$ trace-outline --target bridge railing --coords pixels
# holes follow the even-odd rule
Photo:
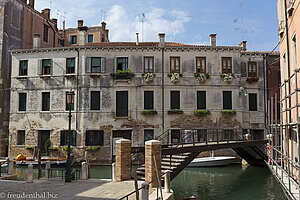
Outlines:
[[[154,139],[161,141],[163,145],[172,145],[170,146],[177,145],[192,144],[194,145],[198,143],[203,143],[207,144],[212,143],[228,142],[235,141],[242,141],[246,140],[245,134],[244,136],[241,129],[192,129],[188,130],[184,129],[178,130],[180,129],[170,129],[165,132]]]

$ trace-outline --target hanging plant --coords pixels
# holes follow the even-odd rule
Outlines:
[[[195,110],[194,113],[195,116],[199,117],[203,117],[210,114],[210,111],[208,110]]]
[[[201,84],[206,82],[206,80],[210,77],[208,73],[194,73],[194,75],[199,83],[201,83]]]
[[[232,73],[228,73],[230,74],[220,74],[220,76],[225,83],[230,84],[233,80],[234,77],[235,79],[235,75]]]
[[[172,83],[176,83],[179,82],[180,77],[182,77],[182,74],[178,73],[169,73],[168,76],[171,80]]]
[[[153,73],[146,73],[142,74],[142,76],[145,82],[148,83],[153,82],[154,81],[154,77],[157,76]]]

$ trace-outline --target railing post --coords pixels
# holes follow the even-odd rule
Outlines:
[[[206,130],[206,144],[208,144],[208,130]]]
[[[192,130],[192,135],[193,139],[192,137],[193,141],[193,146],[195,146],[195,132],[196,131]]]
[[[11,158],[9,160],[8,169],[8,173],[6,174],[11,175],[13,174],[13,159]]]
[[[165,172],[164,179],[164,192],[169,193],[170,193],[170,170],[166,170]]]
[[[28,165],[28,170],[27,181],[28,183],[32,183],[33,181],[33,165],[31,164]]]
[[[46,178],[50,179],[48,178],[50,178],[50,174],[51,162],[50,161],[46,161],[45,174]]]
[[[217,144],[219,144],[219,140],[218,129],[216,129],[217,137]]]
[[[143,182],[141,186],[142,186],[142,194],[141,192],[142,196],[142,200],[148,200],[149,198],[149,184],[147,182]]]

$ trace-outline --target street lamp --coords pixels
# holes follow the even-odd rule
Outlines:
[[[74,97],[75,95],[74,91],[68,91],[70,92],[66,92],[66,98],[67,108],[69,111],[69,116],[68,114],[69,121],[69,125],[67,141],[68,145],[68,153],[66,166],[65,181],[66,182],[71,182],[71,169],[70,150],[71,140],[70,142],[71,128],[71,119],[72,117],[71,113],[72,105],[74,105]]]

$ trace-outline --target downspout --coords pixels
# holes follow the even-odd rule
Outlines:
[[[162,49],[162,133],[166,132],[165,131],[165,114],[164,109],[165,111],[164,104],[164,94],[165,96],[164,91],[164,53],[165,49],[164,47],[160,48]]]
[[[290,78],[291,75],[290,70],[290,61],[289,44],[289,38],[288,23],[287,10],[286,12],[287,4],[285,0],[284,3],[284,11],[285,23],[286,39],[286,43],[287,47],[286,51],[287,55],[288,73],[288,77]],[[288,144],[288,149],[286,149],[287,153],[287,156],[289,156],[289,136],[291,134],[290,130],[291,132],[290,128],[288,128],[288,133],[290,134],[286,136]],[[288,95],[292,94],[291,93],[291,88],[290,90],[291,85],[290,83],[290,79],[289,78],[288,84]],[[289,110],[289,118],[288,122],[290,125],[291,121],[291,110]],[[291,107],[291,99],[289,96],[289,104]]]
[[[77,51],[77,66],[76,81],[76,90],[77,94],[76,97],[77,95],[76,105],[77,103],[76,108],[76,114],[75,112],[76,120],[76,130],[78,130],[78,118],[79,102],[79,77],[80,79],[79,74],[80,56],[79,58],[80,54],[80,48],[75,48],[75,51]]]
[[[264,93],[263,91],[264,95],[264,110],[265,116],[268,116],[264,118],[265,120],[265,133],[264,138],[266,138],[266,134],[268,133],[268,122],[267,117],[269,120],[269,116],[267,114],[267,106],[266,108],[267,104],[267,99],[269,96],[269,89],[268,91],[269,86],[269,82],[268,75],[269,75],[267,70],[268,68],[266,60],[267,57],[266,54],[263,54],[263,66],[264,64],[263,71],[263,76],[265,77],[264,80]],[[266,94],[267,91],[267,96]]]

